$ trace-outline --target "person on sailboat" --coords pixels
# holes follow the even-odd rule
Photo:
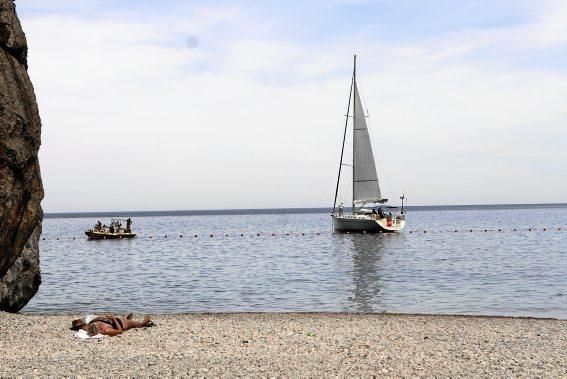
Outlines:
[[[376,208],[372,208],[371,212],[371,216],[373,220],[379,219],[378,212],[377,214]]]
[[[343,203],[340,203],[340,204],[338,208],[339,216],[343,216],[344,207]]]

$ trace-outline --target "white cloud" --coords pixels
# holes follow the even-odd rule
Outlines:
[[[540,15],[537,23],[529,27],[529,31],[530,37],[529,42],[534,43],[541,47],[548,48],[556,47],[567,43],[567,1],[556,0],[551,2],[546,3],[547,6],[544,11]]]
[[[566,123],[567,71],[504,67],[498,56],[482,56],[484,49],[502,50],[506,54],[527,53],[542,40],[559,44],[549,17],[542,15],[537,24],[507,29],[470,30],[409,43],[387,42],[360,34],[314,45],[291,42],[270,34],[269,22],[249,23],[258,17],[232,8],[223,13],[205,9],[153,21],[81,19],[69,16],[36,16],[23,20],[30,46],[30,73],[35,84],[44,126],[40,158],[46,191],[45,211],[285,207],[326,206],[332,201],[348,88],[353,45],[359,53],[360,82],[369,110],[375,149],[392,188],[384,182],[384,191],[393,200],[404,189],[414,204],[566,201],[562,190],[567,187]],[[197,36],[200,45],[190,50],[183,44],[188,36]],[[534,39],[534,30],[546,30],[544,39]],[[523,48],[517,41],[537,41]]]

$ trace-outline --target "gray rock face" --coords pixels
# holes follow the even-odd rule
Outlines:
[[[0,309],[5,311],[16,312],[25,306],[37,291],[41,282],[38,241],[41,233],[41,224],[39,224],[26,244],[22,252],[6,273],[0,280]]]
[[[43,214],[40,204],[43,197],[43,191],[37,154],[40,146],[41,124],[33,87],[27,72],[27,42],[16,14],[14,0],[0,0],[0,310],[15,312],[22,308],[37,291],[40,283],[38,242],[41,231],[41,222]]]

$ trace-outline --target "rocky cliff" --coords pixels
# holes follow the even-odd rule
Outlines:
[[[43,215],[40,203],[43,196],[43,190],[37,153],[40,146],[41,126],[34,90],[27,72],[27,42],[16,13],[14,0],[0,0],[0,310],[17,312],[35,295],[41,282],[39,266],[39,256],[38,243],[41,231],[41,222]]]

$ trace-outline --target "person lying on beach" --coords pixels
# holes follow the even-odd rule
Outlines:
[[[122,333],[128,329],[137,328],[150,327],[155,325],[150,319],[150,315],[146,315],[142,321],[138,321],[132,320],[132,314],[125,317],[103,316],[96,317],[88,321],[88,322],[83,319],[77,319],[72,321],[71,330],[77,331],[81,329],[86,331],[89,336],[94,336],[99,334],[111,336],[115,336]]]

